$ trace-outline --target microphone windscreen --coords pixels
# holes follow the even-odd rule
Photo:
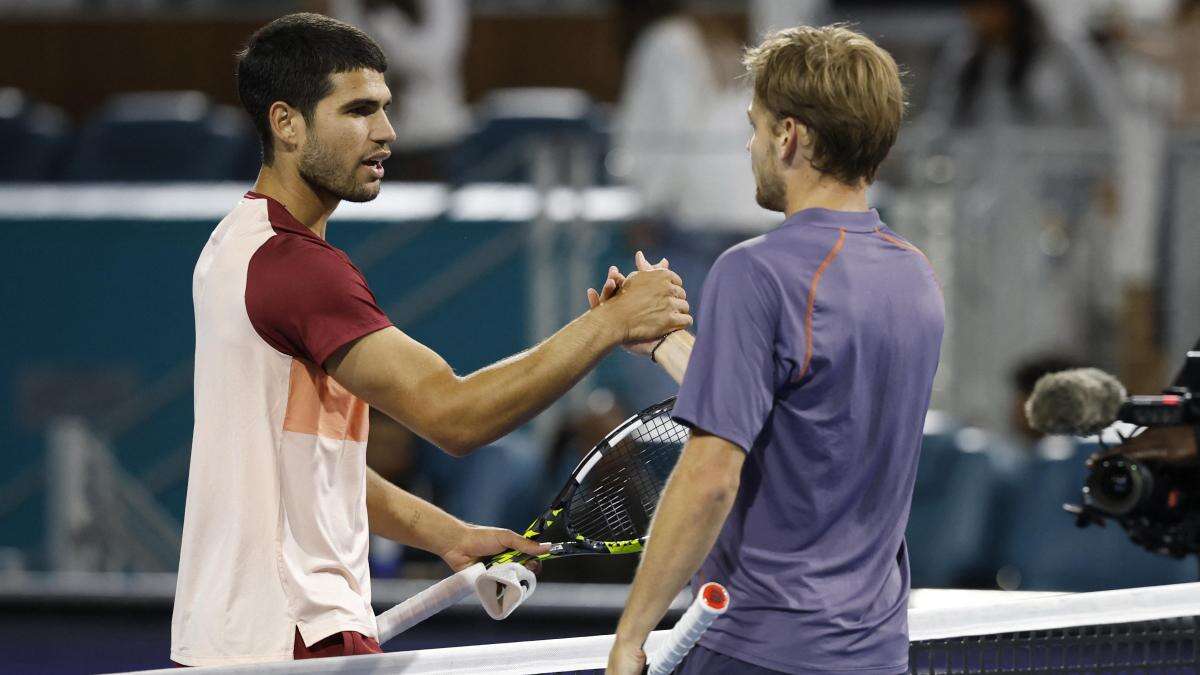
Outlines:
[[[1126,396],[1125,389],[1117,379],[1101,370],[1093,368],[1080,368],[1047,374],[1038,380],[1026,404],[1025,409],[1030,426],[1036,430],[1049,434],[1067,434],[1083,436],[1096,434],[1116,420],[1119,408]]]

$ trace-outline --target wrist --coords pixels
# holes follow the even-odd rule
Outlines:
[[[657,363],[656,353],[673,333],[669,333],[661,338],[654,343],[649,352],[649,357],[651,361]]]
[[[453,526],[443,530],[442,536],[439,537],[431,551],[439,557],[445,559],[449,553],[459,548],[461,544],[468,536],[471,525],[462,521],[456,520]]]
[[[625,337],[623,328],[620,324],[617,316],[609,303],[604,303],[592,309],[585,315],[593,321],[596,331],[607,348],[614,348],[624,343]]]
[[[622,630],[619,627],[614,636],[614,648],[622,650],[634,650],[642,648],[649,634],[647,633],[639,635],[635,632],[630,630]]]

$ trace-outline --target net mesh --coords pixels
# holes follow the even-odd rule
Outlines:
[[[1200,617],[1192,616],[1149,621],[1035,631],[1025,631],[910,643],[910,672],[918,675],[952,673],[1116,673],[1149,672],[1194,673],[1198,654],[1197,641],[1200,636]]]
[[[573,532],[589,539],[604,541],[632,540],[645,535],[662,490],[688,438],[689,429],[671,420],[669,408],[641,424],[609,450],[586,475],[569,502],[567,521]]]

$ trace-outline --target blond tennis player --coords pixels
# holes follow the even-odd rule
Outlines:
[[[695,341],[683,331],[652,345],[654,358],[682,383],[673,414],[693,432],[663,493],[608,662],[609,673],[640,673],[645,661],[643,642],[687,580],[721,582],[736,601],[714,621],[675,672],[688,674],[807,673],[900,674],[908,670],[907,604],[909,573],[904,537],[925,416],[938,363],[945,314],[940,289],[927,259],[868,208],[866,190],[897,136],[904,104],[898,69],[892,57],[865,36],[843,27],[785,29],[747,52],[745,61],[754,82],[748,148],[760,206],[786,215],[778,229],[730,248],[718,259],[705,280]],[[600,295],[589,291],[591,302],[601,308],[624,278],[614,272]]]

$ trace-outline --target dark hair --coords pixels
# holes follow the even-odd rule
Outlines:
[[[1065,370],[1083,367],[1083,363],[1067,354],[1057,353],[1045,353],[1027,357],[1016,363],[1011,372],[1011,382],[1019,393],[1027,396],[1032,392],[1037,381],[1044,375]]]
[[[319,101],[332,92],[329,75],[366,68],[382,73],[387,69],[386,59],[378,45],[362,31],[346,23],[315,13],[296,13],[279,18],[257,30],[237,57],[236,82],[240,101],[251,117],[261,140],[263,163],[269,165],[273,162],[273,139],[267,112],[275,101],[282,101],[296,108],[308,122]]]
[[[1030,90],[1030,74],[1043,48],[1042,24],[1030,0],[994,0],[975,4],[1001,6],[1009,15],[1011,20],[1010,33],[1006,36],[1010,59],[1005,79],[1005,86],[1014,109],[1025,121],[1030,121],[1034,114],[1034,107]],[[957,76],[958,92],[953,114],[954,123],[965,125],[974,123],[978,115],[977,106],[989,58],[994,56],[994,48],[977,35],[976,43]]]

